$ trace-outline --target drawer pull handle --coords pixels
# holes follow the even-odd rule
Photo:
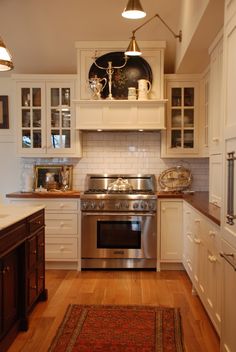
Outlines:
[[[37,253],[37,251],[35,250],[31,252],[33,253],[32,254],[36,255]]]
[[[215,237],[215,235],[216,235],[214,231],[209,231],[209,236],[211,237]]]
[[[3,270],[0,272],[4,275],[8,272],[10,271],[10,267],[8,266],[7,265],[4,269],[3,267]]]
[[[236,271],[236,264],[234,258],[234,254],[232,253],[227,254],[222,252],[220,254],[221,258],[222,257],[232,266],[235,271]]]
[[[64,222],[61,222],[60,225],[60,227],[63,227],[64,226]]]
[[[208,260],[212,263],[216,262],[216,257],[213,255],[208,255]]]
[[[39,243],[41,244],[38,246],[43,247],[46,245],[44,243]]]
[[[197,244],[200,244],[201,242],[201,240],[197,238],[194,238],[194,242]]]
[[[39,278],[40,280],[44,280],[44,276],[40,276]]]
[[[60,205],[60,208],[63,208],[64,206],[64,204],[62,202]]]
[[[60,246],[60,251],[62,251],[66,248],[64,246]]]
[[[35,290],[37,289],[37,286],[31,286],[30,289]]]

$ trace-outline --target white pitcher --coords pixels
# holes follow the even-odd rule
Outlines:
[[[138,99],[141,100],[147,100],[148,98],[148,93],[149,93],[151,89],[151,85],[150,81],[149,81],[145,79],[141,79],[139,80],[138,81]]]

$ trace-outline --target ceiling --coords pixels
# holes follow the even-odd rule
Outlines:
[[[35,74],[41,73],[62,74],[76,73],[76,56],[75,41],[82,41],[111,40],[118,41],[127,40],[127,47],[132,30],[144,22],[146,20],[127,20],[122,17],[121,13],[128,1],[126,0],[22,0],[0,0],[0,34],[12,55],[15,68],[13,72]],[[175,65],[175,54],[176,40],[162,23],[157,18],[136,33],[136,40],[166,40],[167,44],[165,55],[165,73],[173,73]],[[147,20],[157,12],[177,34],[180,30],[179,23],[182,0],[140,0],[147,14]],[[199,42],[199,37],[197,42],[198,50],[207,49],[210,38],[206,44],[204,34]],[[218,24],[211,36],[216,34],[220,24]],[[2,72],[0,77],[6,74]],[[195,71],[200,69],[195,67]],[[224,0],[216,0],[222,2]]]

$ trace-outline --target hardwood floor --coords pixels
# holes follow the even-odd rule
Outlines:
[[[185,271],[163,271],[158,273],[151,271],[83,271],[83,272],[55,270],[48,270],[46,274],[46,286],[48,289],[49,297],[47,302],[40,302],[35,308],[30,317],[30,327],[28,331],[20,333],[8,351],[11,352],[16,352],[20,351],[25,352],[46,352],[55,333],[64,315],[66,309],[69,303],[88,304],[125,304],[173,306],[181,308],[181,312],[186,352],[220,352],[219,339],[206,313],[197,296],[192,296],[191,291],[191,284]]]

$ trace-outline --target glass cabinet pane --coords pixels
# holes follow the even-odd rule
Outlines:
[[[29,106],[31,105],[30,92],[30,88],[22,88],[21,91],[21,106]]]
[[[62,113],[62,126],[63,128],[68,127],[66,128],[71,127],[71,114],[69,109],[65,110],[63,110]]]
[[[171,147],[173,148],[177,148],[182,146],[181,143],[181,130],[172,130],[171,133]]]
[[[194,146],[194,131],[192,130],[185,130],[184,133],[184,140],[183,147],[186,148],[193,148]]]
[[[22,110],[22,127],[24,128],[28,127],[28,129],[31,125],[30,115],[30,111],[29,109],[26,109]]]
[[[182,99],[181,88],[172,88],[171,105],[174,106],[181,106],[182,104]]]
[[[22,130],[22,148],[31,148],[32,145],[31,136],[30,130]]]
[[[51,143],[52,147],[56,149],[61,148],[61,141],[60,130],[51,130]]]
[[[173,127],[177,128],[176,127],[180,128],[182,124],[182,122],[181,109],[172,109],[172,117],[171,115],[172,122],[171,120],[172,127]]]
[[[184,106],[194,106],[194,88],[184,88]]]
[[[56,127],[60,127],[60,111],[57,109],[51,109],[51,127],[55,128]]]
[[[39,130],[33,130],[33,148],[40,148],[42,147],[41,142],[42,141],[41,136],[41,131]]]
[[[63,105],[71,106],[70,105],[70,89],[68,88],[62,88],[61,95],[62,106]]]
[[[71,135],[70,130],[62,130],[62,148],[70,148],[71,146]]]
[[[41,88],[33,88],[32,90],[33,102],[33,106],[36,107],[40,107],[41,105]]]
[[[33,127],[41,127],[41,110],[39,109],[33,109]]]
[[[51,88],[51,105],[52,107],[56,107],[60,105],[60,92],[59,88]]]
[[[184,127],[194,127],[194,110],[192,109],[184,109]]]

